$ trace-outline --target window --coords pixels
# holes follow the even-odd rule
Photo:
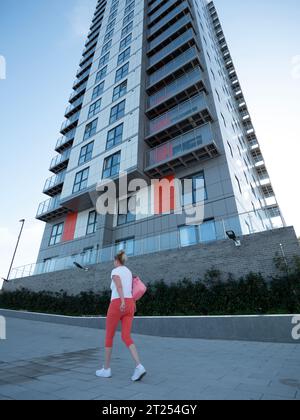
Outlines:
[[[196,226],[184,226],[180,228],[180,242],[182,247],[190,246],[193,245],[197,244],[197,237]]]
[[[117,70],[116,75],[115,81],[116,83],[124,78],[128,75],[129,69],[129,62],[127,63],[119,69]]]
[[[114,33],[114,29],[112,29],[108,32],[107,32],[104,38],[104,42],[106,43],[108,41],[112,38]]]
[[[198,174],[193,176],[191,185],[192,189],[188,188],[184,185],[183,199],[183,203],[185,206],[194,204],[202,202],[206,200],[207,200],[207,192],[205,182],[204,172],[202,172]]]
[[[76,174],[73,189],[73,194],[78,192],[86,188],[87,186],[88,179],[89,173],[89,168],[79,172]]]
[[[128,4],[130,5],[126,7],[124,13],[126,15],[134,9],[135,5],[135,1],[134,1],[130,4]]]
[[[92,142],[87,145],[81,148],[81,149],[78,166],[79,165],[83,164],[91,160],[92,158],[94,143],[95,142]]]
[[[129,12],[131,13],[125,17],[123,21],[123,26],[127,25],[134,17],[134,11],[131,11],[133,12]]]
[[[121,38],[123,38],[132,31],[133,27],[133,22],[130,22],[129,24],[124,27],[121,34]]]
[[[117,64],[118,66],[122,64],[127,60],[129,59],[131,51],[131,48],[130,47],[128,48],[120,54],[118,58],[118,62]]]
[[[120,170],[121,152],[119,152],[105,159],[104,164],[103,178],[105,179],[109,178],[118,174]]]
[[[104,82],[101,83],[94,88],[92,96],[92,100],[96,99],[98,97],[103,93],[104,89]]]
[[[134,238],[129,238],[131,239],[126,239],[121,241],[117,241],[116,244],[116,253],[117,253],[122,250],[124,250],[128,256],[133,256],[134,254]]]
[[[111,23],[117,16],[117,10],[116,10],[112,12],[109,17],[108,22]]]
[[[101,104],[102,99],[100,99],[98,100],[90,106],[88,115],[88,119],[92,118],[94,116],[100,112]]]
[[[111,31],[109,30],[113,29],[114,26],[116,22],[116,19],[112,20],[107,26],[107,31]]]
[[[104,79],[107,73],[107,66],[106,66],[103,68],[97,73],[96,78],[96,83],[97,83]]]
[[[127,207],[128,211],[127,214],[120,214],[122,210],[122,213],[123,211],[121,206],[119,207],[118,220],[117,222],[118,226],[124,225],[129,223],[132,222],[136,221],[136,213],[135,215],[136,207],[136,197],[129,197],[127,200]],[[126,199],[125,202],[126,204]]]
[[[101,55],[102,55],[108,52],[110,49],[112,45],[112,40],[111,40],[103,46]]]
[[[98,121],[98,118],[96,119],[87,125],[85,129],[84,140],[86,140],[90,138],[96,133]]]
[[[61,242],[63,233],[64,223],[60,223],[53,226],[50,238],[49,245],[50,246],[56,245],[57,244]]]
[[[104,56],[100,58],[99,63],[98,69],[99,68],[100,68],[104,66],[108,63],[110,55],[110,52],[108,52],[108,53],[104,55]]]
[[[124,100],[115,106],[111,109],[110,122],[110,124],[112,124],[122,118],[125,114],[125,105],[126,101]]]
[[[130,34],[120,42],[120,51],[121,51],[129,46],[132,40],[132,34]]]
[[[96,232],[97,226],[97,212],[95,211],[91,211],[89,214],[88,220],[87,227],[86,235],[94,234]]]
[[[217,239],[216,227],[215,222],[214,220],[210,220],[202,223],[199,227],[200,242],[205,243],[211,242],[212,241],[216,241]]]
[[[113,94],[113,99],[111,100],[115,101],[119,99],[124,96],[127,92],[127,80],[126,80],[114,89]]]
[[[120,144],[122,142],[123,134],[123,124],[122,124],[109,131],[108,133],[107,140],[107,144],[106,148],[108,149]]]

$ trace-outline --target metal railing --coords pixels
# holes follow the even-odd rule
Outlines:
[[[213,135],[210,124],[206,124],[206,125],[199,128],[191,131],[170,141],[165,143],[162,145],[150,150],[146,154],[146,168],[153,167],[168,161],[171,159],[182,156],[187,153],[190,153],[191,151],[209,144],[213,143]]]
[[[185,1],[175,9],[171,11],[168,15],[163,18],[159,20],[159,22],[154,25],[149,29],[148,34],[149,37],[156,33],[159,30],[165,25],[169,22],[175,17],[189,6],[188,2],[186,1]]]
[[[148,108],[152,108],[156,106],[177,94],[183,91],[192,85],[196,85],[195,84],[203,79],[202,73],[200,67],[196,67],[191,71],[185,74],[153,95],[148,97]]]
[[[60,207],[60,199],[61,195],[60,194],[56,196],[41,203],[40,204],[38,208],[37,215],[37,217],[39,217],[57,209]]]
[[[184,228],[194,230],[195,235],[185,235],[183,231],[178,230],[136,240],[131,243],[130,248],[127,252],[129,256],[138,256],[182,248],[199,244],[203,244],[228,239],[226,232],[232,229],[239,238],[247,235],[283,227],[283,222],[279,216],[276,226],[265,210],[257,210],[256,212],[252,212],[240,214],[236,214],[223,218],[219,218],[209,221],[197,226],[187,226]],[[84,266],[113,261],[115,253],[119,249],[119,245],[113,245],[99,250],[90,251],[67,257],[50,259],[44,262],[26,265],[21,267],[13,268],[9,281],[10,280],[74,268],[74,261]]]
[[[44,192],[49,190],[63,183],[65,179],[66,173],[66,169],[58,174],[51,177],[46,180],[44,188]]]
[[[60,154],[53,158],[50,165],[50,169],[52,169],[61,164],[65,162],[69,159],[71,153],[71,149],[67,149],[63,154]]]
[[[75,135],[76,129],[73,129],[64,136],[61,136],[57,141],[56,146],[56,150],[58,149],[67,143],[75,137]]]

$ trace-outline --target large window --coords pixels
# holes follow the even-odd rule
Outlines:
[[[111,30],[107,32],[104,38],[104,42],[106,43],[108,41],[112,38],[114,33],[114,29],[111,29]]]
[[[120,42],[120,51],[121,51],[129,46],[132,40],[132,34],[130,34]]]
[[[117,241],[116,244],[116,253],[117,253],[122,250],[124,250],[128,256],[133,256],[134,254],[134,238],[130,238],[121,241]]]
[[[217,239],[216,223],[213,219],[211,220],[205,220],[202,224],[193,226],[182,226],[180,229],[180,242],[182,247],[190,246],[199,243],[207,243],[218,240]]]
[[[130,22],[129,24],[124,27],[121,34],[121,38],[123,38],[131,32],[133,28],[133,22]]]
[[[103,46],[102,51],[102,55],[106,54],[110,49],[112,45],[112,40],[111,40]]]
[[[96,99],[98,97],[103,93],[104,89],[104,82],[101,83],[94,88],[92,96],[92,100]]]
[[[60,223],[53,226],[50,238],[49,245],[50,246],[56,245],[57,244],[61,242],[63,233],[64,225],[64,223]]]
[[[117,222],[118,226],[124,225],[132,222],[136,221],[136,206],[135,197],[131,197],[127,199],[127,210],[128,210],[126,214],[120,214],[121,211],[123,211],[122,208],[122,203],[120,203],[119,211],[118,216],[118,220]],[[125,203],[126,205],[126,201],[125,199]],[[131,207],[133,206],[134,208]]]
[[[100,70],[97,74],[96,76],[96,80],[95,83],[97,83],[104,79],[107,73],[107,66],[106,66]]]
[[[85,129],[84,140],[86,140],[90,138],[96,133],[97,129],[98,119],[95,119],[95,120],[88,124]]]
[[[114,88],[113,95],[113,99],[111,100],[115,101],[119,99],[124,96],[127,92],[127,80],[123,81],[121,84]]]
[[[86,234],[88,235],[93,234],[96,232],[97,226],[97,212],[95,211],[91,211],[89,214],[87,226],[87,229]]]
[[[103,67],[104,66],[108,63],[110,55],[110,52],[108,52],[108,53],[104,55],[104,56],[100,58],[99,63],[99,68]]]
[[[114,176],[119,174],[120,170],[121,152],[119,152],[105,159],[104,164],[103,178],[106,179]]]
[[[118,145],[121,143],[122,143],[123,135],[123,124],[121,124],[108,132],[107,140],[107,144],[106,148],[109,149]]]
[[[85,163],[91,160],[92,158],[94,143],[95,142],[92,142],[87,145],[81,148],[81,150],[78,164],[80,165]]]
[[[120,54],[119,54],[118,58],[118,62],[117,64],[118,66],[124,63],[129,59],[131,53],[131,49],[130,47],[128,48]]]
[[[89,168],[79,172],[76,174],[73,189],[73,193],[76,193],[86,188],[87,187],[89,172]]]
[[[115,80],[116,83],[124,78],[128,75],[129,71],[129,62],[116,71],[116,75]]]
[[[124,117],[125,113],[125,105],[126,101],[124,100],[115,106],[111,109],[110,120],[110,124],[112,124]]]
[[[195,204],[203,202],[208,199],[207,198],[207,192],[206,188],[204,172],[199,172],[201,173],[197,174],[190,178],[192,180],[191,187],[193,188],[187,188],[184,184],[183,189],[183,205],[186,206]]]
[[[123,22],[123,26],[127,25],[134,17],[134,11],[132,11],[124,18]]]
[[[101,104],[101,99],[98,100],[90,106],[88,115],[88,119],[89,119],[96,115],[100,112]]]

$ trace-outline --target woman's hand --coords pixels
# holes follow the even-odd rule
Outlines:
[[[126,308],[126,304],[125,301],[122,301],[120,308],[121,312],[125,312]]]

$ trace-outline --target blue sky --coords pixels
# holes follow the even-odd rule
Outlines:
[[[0,238],[0,275],[6,275],[19,227],[18,220],[26,217],[27,224],[16,261],[17,266],[35,261],[44,225],[34,219],[38,203],[48,198],[41,193],[46,178],[52,175],[48,171],[51,157],[55,155],[54,148],[80,58],[96,0],[1,0],[0,31],[0,54],[7,59],[7,80],[0,80],[0,134],[1,148],[0,163],[1,179]],[[215,0],[216,4],[256,129],[277,196],[288,224],[294,224],[300,236],[299,162],[300,150],[299,108],[300,80],[300,36],[298,27],[300,19],[300,5],[298,0],[279,1],[275,0]]]

